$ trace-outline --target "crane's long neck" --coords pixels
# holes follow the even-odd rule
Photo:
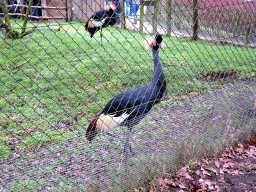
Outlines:
[[[165,79],[162,68],[160,59],[158,55],[158,50],[152,49],[153,53],[154,70],[154,74],[152,79],[151,82],[152,83],[155,85],[156,84],[159,82],[162,84],[165,80]]]

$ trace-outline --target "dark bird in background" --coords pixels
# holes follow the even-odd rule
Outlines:
[[[87,129],[86,138],[90,141],[92,141],[98,132],[103,132],[107,133],[113,129],[118,126],[128,126],[127,138],[124,144],[124,150],[126,155],[127,149],[128,146],[131,153],[132,151],[131,147],[129,143],[129,137],[131,130],[134,125],[138,124],[140,120],[146,116],[146,115],[151,109],[155,104],[159,103],[164,94],[166,90],[166,83],[160,60],[158,53],[160,47],[162,42],[162,36],[157,34],[154,40],[148,43],[152,46],[154,69],[154,74],[149,84],[141,87],[126,91],[114,97],[105,107],[101,112],[94,116],[92,120]]]
[[[114,1],[115,2],[110,2],[108,5],[108,10],[104,10],[96,12],[94,15],[92,15],[85,25],[85,29],[91,34],[91,39],[95,33],[100,30],[101,30],[100,37],[101,35],[101,42],[102,40],[102,28],[109,27],[107,26],[112,26],[116,24],[118,20],[118,16],[116,12],[115,13],[116,7],[116,2]]]

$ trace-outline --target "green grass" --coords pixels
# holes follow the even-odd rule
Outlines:
[[[55,31],[57,24],[38,24],[38,31],[20,40],[6,40],[0,39],[0,64],[1,68],[0,75],[0,158],[2,159],[11,154],[12,150],[22,151],[38,145],[42,145],[68,138],[72,135],[76,135],[86,128],[92,116],[96,113],[116,94],[128,89],[141,86],[149,82],[153,74],[152,55],[151,51],[145,51],[142,45],[147,35],[114,28],[104,29],[103,43],[101,46],[99,34],[95,34],[95,39],[91,39],[81,23],[63,23],[61,31]],[[233,70],[243,79],[255,76],[255,65],[256,57],[255,50],[245,47],[222,46],[201,42],[190,42],[185,39],[168,38],[164,37],[166,47],[160,54],[167,83],[167,91],[166,102],[159,106],[168,105],[168,99],[176,98],[185,95],[193,95],[197,93],[206,93],[223,86],[215,83],[201,83],[195,77],[201,73],[209,73],[214,71]],[[20,21],[16,21],[14,27],[19,29]],[[31,22],[28,27],[32,26]]]

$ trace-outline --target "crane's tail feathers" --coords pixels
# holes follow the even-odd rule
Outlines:
[[[94,21],[89,20],[86,24],[85,26],[86,30],[89,28],[94,28],[95,26],[93,22]]]
[[[100,132],[106,133],[110,131],[114,128],[120,125],[129,115],[129,114],[124,113],[120,116],[115,117],[115,115],[105,114],[97,115],[94,117],[93,118],[87,129],[86,136],[87,140],[92,141],[99,131]]]
[[[97,122],[99,118],[99,115],[95,115],[97,116],[94,116],[92,120],[87,129],[86,136],[86,137],[88,141],[92,141],[97,134],[98,131],[96,130],[97,126]]]

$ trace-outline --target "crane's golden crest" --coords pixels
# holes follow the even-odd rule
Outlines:
[[[109,115],[101,114],[98,119],[97,122],[96,126],[96,130],[100,130],[102,132],[107,132],[111,130],[121,124],[121,123],[130,115],[125,113],[123,114],[122,115],[118,117],[114,117],[114,115]]]

